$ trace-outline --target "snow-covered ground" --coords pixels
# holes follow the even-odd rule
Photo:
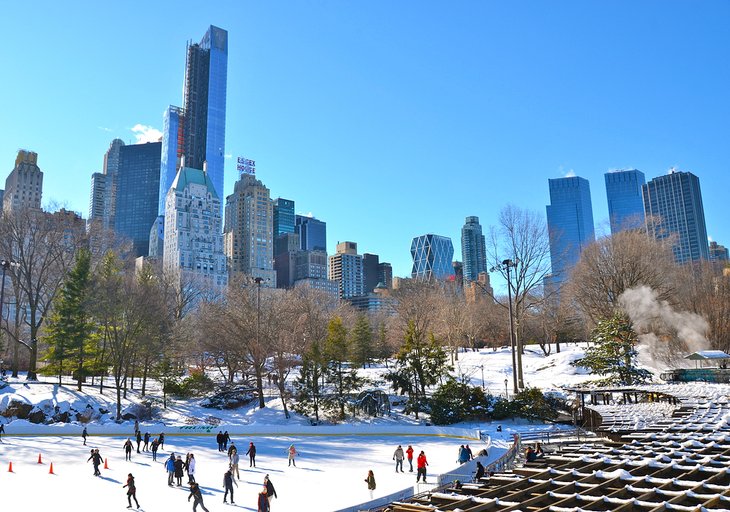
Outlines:
[[[279,496],[272,505],[274,511],[336,510],[371,499],[364,480],[368,470],[373,469],[377,483],[376,498],[414,485],[416,473],[411,473],[395,474],[392,458],[396,446],[412,444],[417,453],[422,449],[429,459],[429,476],[455,470],[458,445],[468,442],[475,452],[483,447],[476,438],[478,429],[491,436],[493,446],[489,449],[489,460],[494,460],[510,445],[512,433],[546,428],[537,424],[503,422],[503,432],[496,432],[496,424],[462,425],[440,429],[396,412],[390,417],[352,420],[341,426],[312,426],[308,419],[295,414],[287,420],[273,391],[264,410],[250,407],[229,411],[202,408],[196,401],[173,401],[163,410],[155,389],[152,394],[157,397],[154,422],[142,422],[140,429],[153,435],[165,431],[167,439],[155,463],[149,453],[134,454],[131,462],[125,462],[121,444],[133,431],[132,422],[115,423],[112,414],[96,415],[88,426],[91,436],[85,448],[79,435],[83,427],[81,423],[35,425],[20,419],[5,425],[6,433],[0,446],[0,492],[4,510],[59,510],[90,511],[126,509],[127,502],[123,486],[130,471],[135,477],[141,510],[176,510],[187,507],[188,488],[168,488],[163,463],[172,451],[179,454],[194,453],[197,461],[196,480],[201,484],[206,505],[211,511],[228,509],[232,505],[223,505],[222,477],[229,464],[226,456],[218,452],[214,437],[218,430],[229,430],[241,453],[241,478],[236,493],[236,505],[244,510],[256,510],[256,499],[265,475],[269,474]],[[13,380],[0,391],[0,408],[14,399],[39,406],[48,412],[82,411],[87,408],[114,411],[114,392],[109,388],[101,395],[95,387],[87,386],[81,394],[72,385],[32,384]],[[547,389],[584,382],[591,377],[569,363],[582,356],[582,348],[571,345],[545,358],[538,347],[529,347],[523,357],[525,384]],[[507,347],[496,350],[486,349],[459,353],[454,373],[494,395],[505,395],[505,380],[512,395],[511,353]],[[94,477],[91,462],[86,462],[91,447],[98,447],[109,465],[100,478]],[[257,468],[250,470],[244,452],[251,440],[258,447]],[[382,367],[373,367],[362,372],[385,390]],[[292,443],[300,453],[296,468],[287,466],[286,449]],[[141,399],[136,389],[122,402],[125,410]],[[13,473],[6,471],[12,461]],[[55,473],[48,474],[51,462]],[[36,463],[41,453],[43,464]]]

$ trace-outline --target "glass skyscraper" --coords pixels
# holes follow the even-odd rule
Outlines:
[[[412,278],[419,280],[444,279],[448,278],[453,275],[453,266],[452,264],[454,249],[450,238],[443,236],[432,234],[428,234],[413,238],[411,246],[411,254],[413,261],[412,274]]]
[[[645,212],[648,231],[659,240],[676,235],[677,239],[673,249],[675,260],[679,263],[710,259],[706,227],[699,178],[692,173],[671,170],[669,174],[652,179],[642,187]]]
[[[310,251],[315,250],[326,251],[326,223],[311,217],[296,215],[295,220],[295,232],[299,235],[300,239],[301,249]]]
[[[295,233],[295,204],[293,200],[278,198],[274,200],[274,221],[274,238],[286,233]]]
[[[578,262],[582,249],[595,240],[590,189],[588,180],[577,176],[554,179],[549,179],[549,187],[551,204],[546,207],[552,270],[552,281],[557,282],[564,280],[574,265]]]
[[[472,281],[476,282],[480,273],[487,271],[486,247],[485,240],[479,220],[478,216],[467,216],[461,234],[461,244],[463,264],[463,275],[464,283]]]
[[[158,197],[161,142],[152,143],[129,145],[122,145],[119,149],[119,161],[115,179],[114,201],[115,207],[113,218],[115,232],[129,238],[133,243],[134,253],[138,256],[148,256],[150,228],[156,219],[158,210]]]
[[[203,162],[207,162],[207,172],[219,197],[223,197],[224,177],[225,135],[228,40],[227,31],[211,25],[198,44],[188,44],[184,87],[183,108],[171,106],[166,110],[163,122],[162,158],[160,167],[159,214],[164,215],[164,200],[184,156],[185,167],[203,169]]]
[[[645,217],[642,193],[642,187],[645,183],[645,176],[641,171],[633,169],[608,172],[604,175],[608,205],[611,232],[615,234],[626,229],[632,229],[643,228],[645,223]]]

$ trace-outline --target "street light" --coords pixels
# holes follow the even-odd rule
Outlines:
[[[508,399],[508,380],[506,377],[504,381],[505,387],[505,398]]]
[[[490,271],[504,270],[506,272],[508,288],[508,304],[510,331],[510,343],[512,359],[513,379],[514,394],[518,392],[518,384],[516,352],[514,330],[511,287],[510,268],[515,268],[520,260],[505,259],[498,265],[493,266]]]
[[[482,364],[480,365],[481,373],[481,385],[483,391],[484,389],[484,365]]]
[[[256,335],[256,341],[257,351],[260,346],[260,298],[261,284],[264,279],[260,277],[255,277],[254,280],[257,286],[257,312]],[[259,404],[260,408],[263,408],[265,404],[264,403],[263,392],[259,399]]]

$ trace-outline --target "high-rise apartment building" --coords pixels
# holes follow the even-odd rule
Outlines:
[[[108,224],[104,224],[108,219],[107,209],[110,197],[112,194],[112,181],[111,176],[104,174],[100,172],[92,173],[91,184],[88,219],[89,223],[94,222],[106,228],[109,228]]]
[[[306,250],[315,250],[326,251],[326,223],[315,218],[301,215],[296,215],[295,220],[295,232],[300,236],[301,249]]]
[[[200,169],[206,163],[209,177],[219,197],[224,197],[224,172],[228,39],[227,31],[211,25],[199,43],[189,43],[187,47],[186,66],[183,93],[183,107],[170,106],[165,113],[163,121],[162,155],[160,170],[159,193],[160,215],[164,215],[163,207],[165,198],[178,169],[182,164],[183,156],[185,166]]]
[[[546,208],[552,270],[552,280],[556,284],[566,279],[567,275],[579,259],[581,251],[595,239],[590,189],[588,180],[577,176],[554,179],[549,179],[550,203]]]
[[[710,258],[703,206],[699,178],[692,173],[672,170],[667,174],[653,179],[642,187],[645,212],[648,232],[659,240],[672,236],[676,237],[673,251],[676,262],[682,263]]]
[[[273,222],[274,230],[274,238],[286,233],[295,233],[295,201],[282,198],[276,198],[273,203],[273,212],[274,218]]]
[[[453,268],[452,264],[454,249],[450,238],[443,236],[432,234],[427,234],[413,238],[411,246],[411,254],[413,261],[412,274],[412,278],[418,280],[447,279],[453,276]]]
[[[486,272],[487,268],[486,246],[485,240],[479,220],[478,216],[467,216],[461,234],[461,244],[463,264],[463,275],[464,283],[477,280],[479,273]]]
[[[645,183],[645,176],[641,171],[634,169],[628,170],[612,171],[604,174],[611,230],[614,234],[626,229],[644,228],[645,222],[645,216],[642,192],[642,187]]]
[[[234,192],[227,197],[225,211],[225,251],[230,271],[234,273],[242,273],[249,276],[263,278],[263,286],[276,287],[276,273],[274,269],[273,206],[269,189],[252,174],[242,174],[234,186]]]
[[[363,271],[364,293],[370,293],[374,291],[379,282],[379,256],[375,254],[365,253],[363,256]]]
[[[388,289],[393,289],[393,276],[392,267],[390,263],[386,262],[381,262],[378,266],[378,283],[383,285]]]
[[[187,286],[189,282],[204,283],[209,286],[221,287],[227,285],[228,277],[225,256],[223,250],[223,237],[221,227],[220,201],[212,181],[204,170],[183,167],[179,171],[168,192],[165,210],[165,245],[163,259],[163,270],[185,280]]]
[[[364,291],[363,286],[363,260],[362,256],[357,254],[357,244],[354,242],[343,242],[337,244],[336,254],[329,256],[329,279],[338,282],[339,296],[342,299],[348,299],[359,295],[363,295]]]
[[[729,250],[725,246],[721,245],[714,241],[710,241],[709,244],[709,253],[711,261],[722,262],[727,263],[730,259],[730,254]]]
[[[6,179],[3,197],[3,209],[7,212],[17,211],[25,208],[40,209],[41,205],[43,181],[43,173],[37,165],[38,154],[34,152],[23,150],[19,150],[15,160],[15,164],[13,169]]]
[[[158,209],[159,170],[160,166],[161,142],[120,146],[119,151],[119,157],[118,168],[114,175],[113,199],[113,226],[115,232],[131,240],[133,244],[133,249],[136,256],[147,256],[149,251],[149,241],[150,227],[157,217]]]
[[[283,233],[274,239],[274,269],[276,273],[276,281],[277,287],[286,289],[290,288],[294,285],[296,261],[297,253],[300,252],[299,246],[300,244],[298,235],[295,233]]]

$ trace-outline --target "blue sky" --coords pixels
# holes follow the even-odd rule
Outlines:
[[[181,103],[186,41],[198,41],[211,23],[229,30],[228,94],[226,191],[231,191],[236,177],[235,156],[244,155],[257,161],[257,173],[275,196],[295,199],[297,212],[310,213],[327,222],[330,253],[337,241],[355,240],[360,252],[371,252],[392,263],[396,275],[409,275],[411,237],[430,232],[452,237],[459,258],[461,227],[467,215],[478,215],[485,230],[496,221],[499,210],[509,202],[544,214],[548,198],[547,179],[574,173],[590,180],[596,230],[606,230],[607,212],[603,174],[610,169],[635,167],[650,179],[676,167],[700,176],[709,236],[730,245],[726,206],[730,181],[730,31],[729,1],[475,2],[378,1],[365,2],[133,1],[111,4],[107,2],[15,2],[4,4],[0,25],[5,42],[0,48],[0,166],[10,173],[18,147],[36,151],[44,174],[44,203],[52,200],[87,215],[91,173],[101,170],[104,153],[113,137],[134,142],[136,124],[161,129],[165,106]]]

